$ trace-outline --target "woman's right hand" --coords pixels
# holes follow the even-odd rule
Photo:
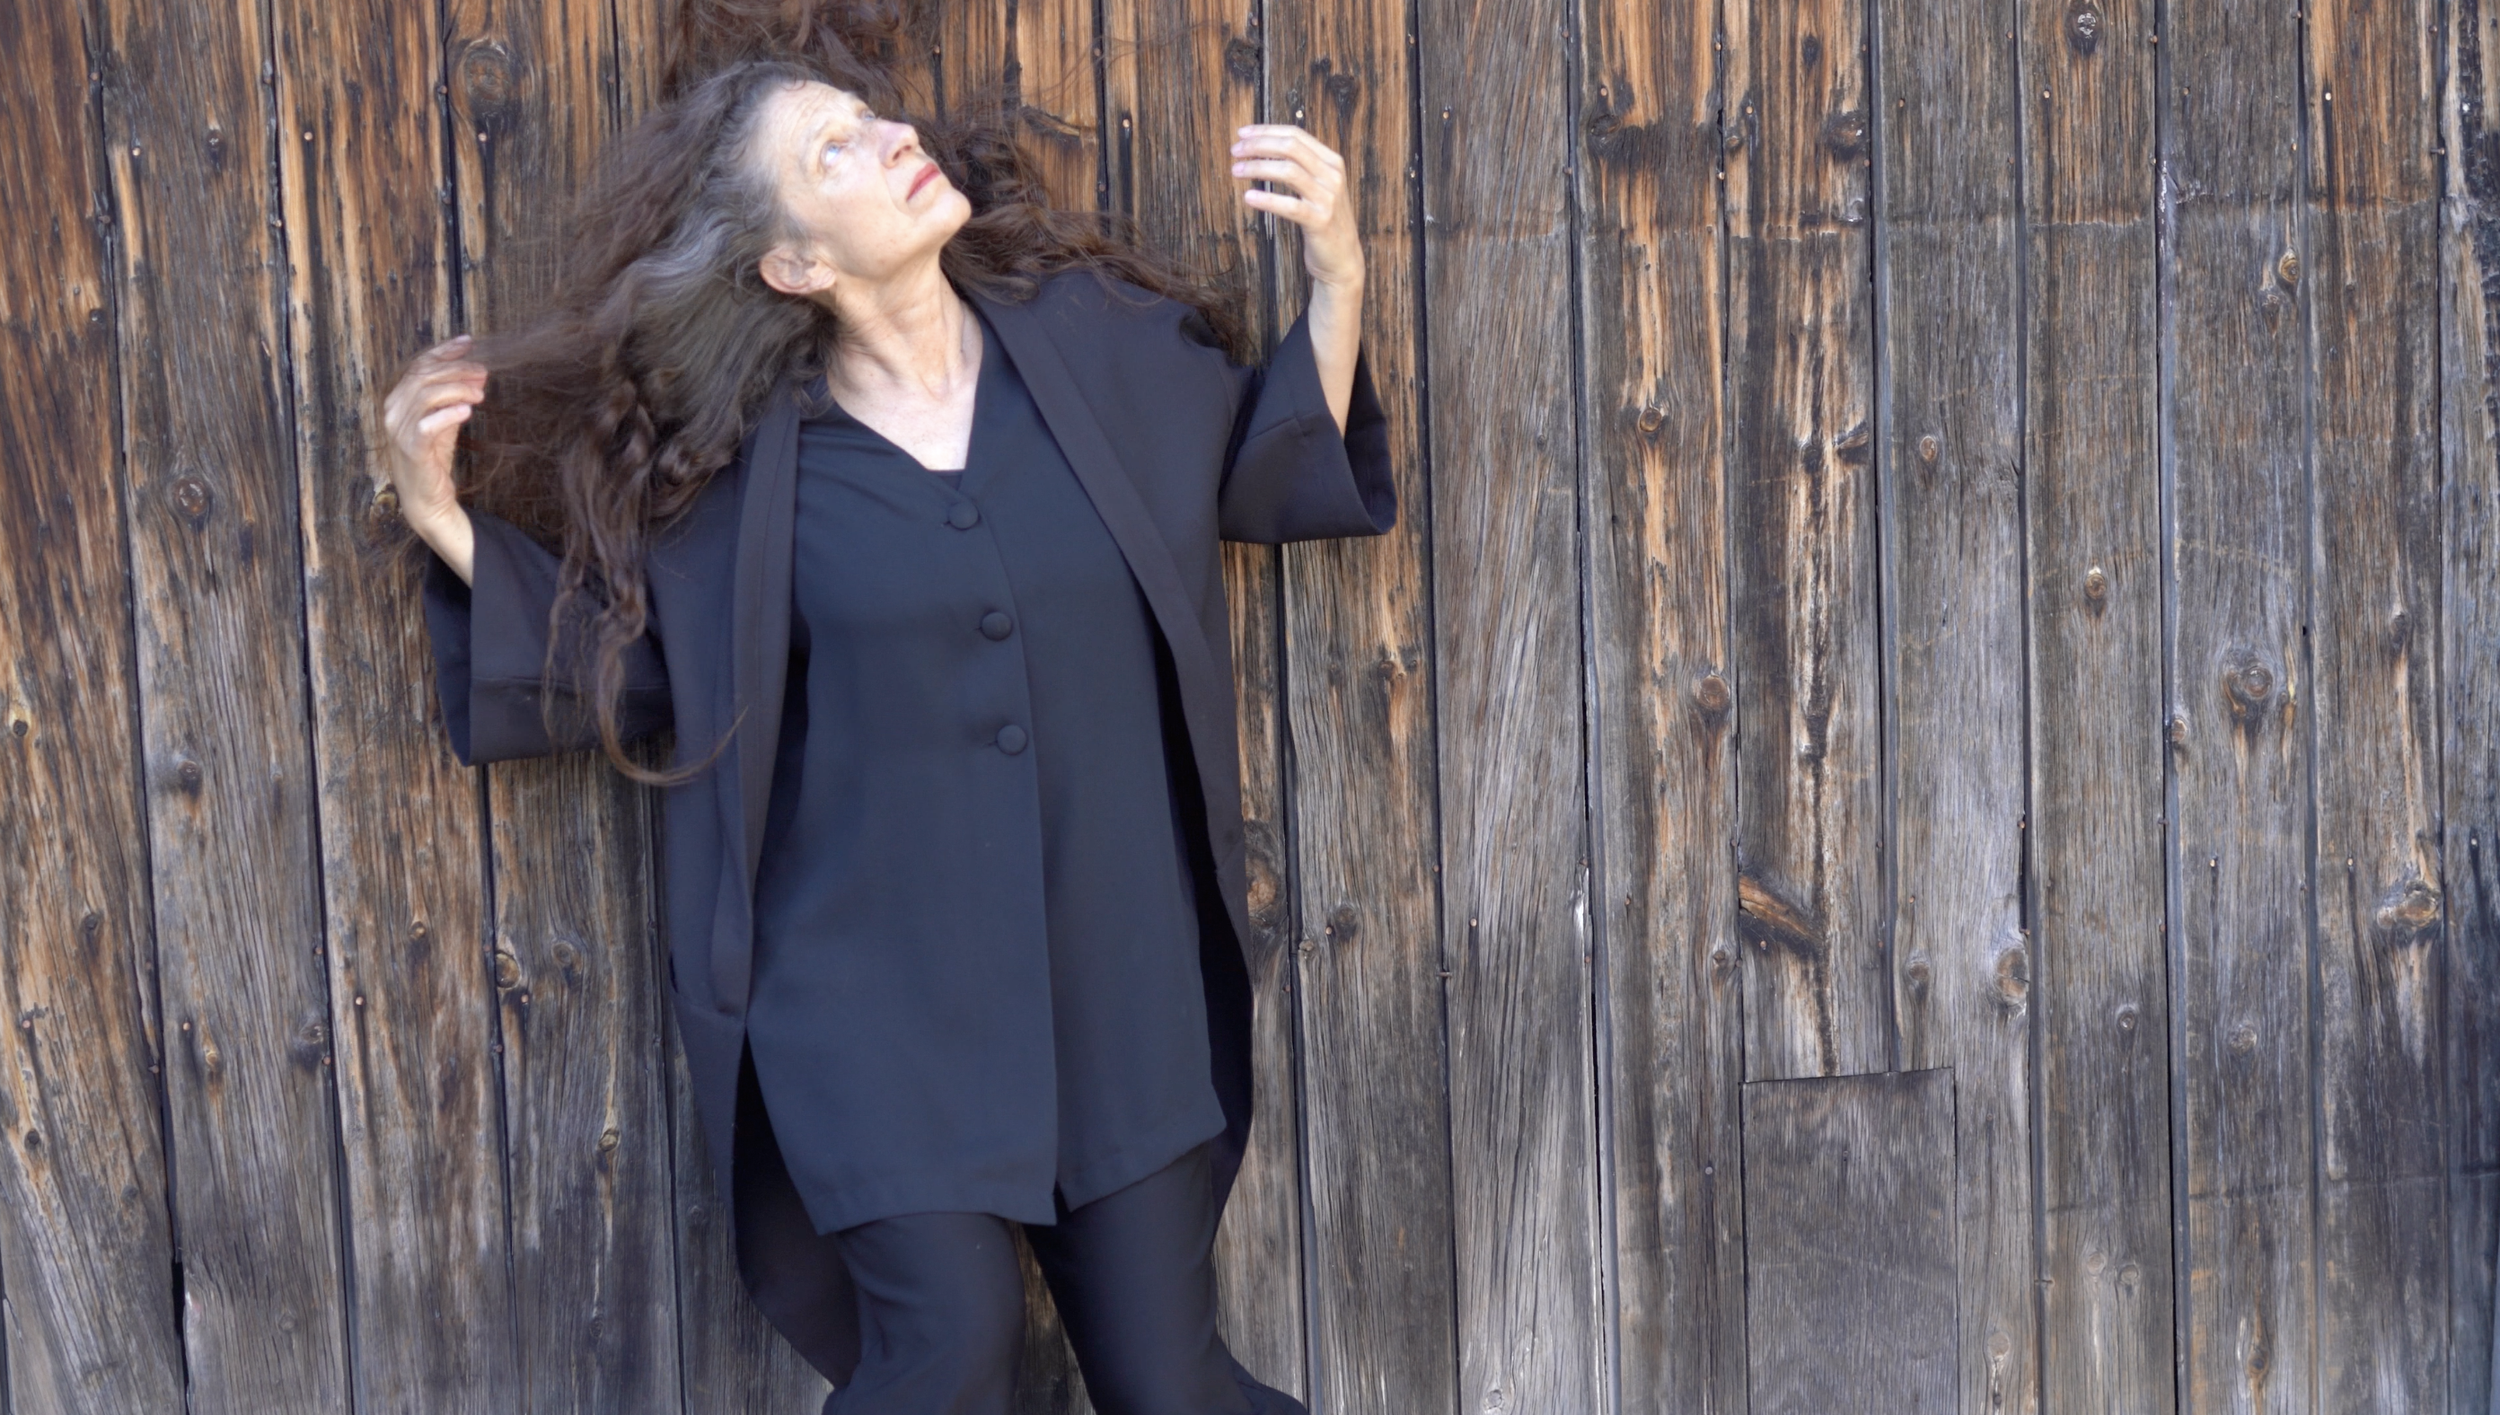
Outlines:
[[[465,582],[469,577],[473,531],[455,493],[451,469],[459,429],[485,394],[488,369],[462,357],[471,345],[470,335],[460,335],[418,355],[384,404],[384,462],[405,523],[449,562]]]

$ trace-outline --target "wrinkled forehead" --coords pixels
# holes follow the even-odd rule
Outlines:
[[[867,108],[863,100],[856,94],[823,82],[812,80],[793,83],[777,83],[763,96],[758,108],[754,132],[757,147],[774,159],[786,161],[795,156],[802,156],[817,135],[849,128]]]

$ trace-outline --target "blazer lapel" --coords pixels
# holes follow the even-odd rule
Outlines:
[[[722,909],[734,907],[746,918],[718,920],[712,954],[713,990],[719,1002],[744,1008],[751,978],[752,942],[739,946],[751,929],[751,898],[759,867],[789,656],[798,416],[793,388],[785,384],[775,390],[744,454],[744,479],[734,565],[729,713],[733,715],[737,803],[722,813],[732,841],[731,854],[745,871],[737,882],[723,881]]]
[[[1219,674],[1170,550],[1034,304],[1007,304],[976,297],[997,331],[1035,403],[1143,591],[1175,659],[1175,667],[1183,685],[1220,683],[1225,694],[1232,692],[1230,680]],[[1213,724],[1192,722],[1192,730],[1211,729]],[[1194,695],[1183,692],[1185,716]]]

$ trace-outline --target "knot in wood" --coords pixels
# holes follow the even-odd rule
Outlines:
[[[2275,267],[2277,277],[2287,287],[2296,285],[2300,276],[2300,261],[2296,251],[2286,250],[2279,257]]]
[[[2096,52],[2098,43],[2105,29],[2105,20],[2097,5],[2091,0],[2073,0],[2068,8],[2066,29],[2068,42],[2073,52],[2080,56],[2089,56]]]
[[[1732,705],[1732,691],[1728,683],[1720,674],[1713,672],[1703,676],[1694,686],[1693,695],[1697,707],[1708,716],[1717,717],[1727,712]]]
[[[1917,452],[1921,461],[1932,466],[1940,457],[1940,441],[1933,433],[1921,436],[1917,444]]]
[[[14,737],[22,739],[28,735],[30,728],[28,721],[22,718],[14,718],[11,723],[11,732]]]
[[[2187,721],[2183,715],[2174,715],[2166,725],[2166,738],[2173,746],[2183,746],[2187,740],[2189,729]]]
[[[508,951],[498,949],[491,955],[495,984],[500,989],[509,989],[518,985],[522,976],[517,958]]]
[[[2275,676],[2269,666],[2260,662],[2247,662],[2225,671],[2223,685],[2228,699],[2236,715],[2246,722],[2254,722],[2262,713],[2271,698],[2275,684]]]
[[[2123,1032],[2132,1032],[2137,1027],[2139,1020],[2139,1010],[2134,1004],[2123,1004],[2116,1009],[2114,1015],[2116,1026]]]
[[[1654,402],[1639,409],[1635,421],[1638,431],[1645,437],[1654,438],[1662,428],[1666,419],[1664,410]]]
[[[205,518],[212,501],[210,487],[197,475],[185,475],[175,479],[171,489],[177,510],[196,525]]]
[[[2253,1026],[2243,1023],[2232,1030],[2227,1043],[2228,1049],[2235,1054],[2246,1054],[2253,1051],[2257,1044],[2257,1035]]]
[[[2407,878],[2383,897],[2373,919],[2380,942],[2398,945],[2428,941],[2442,918],[2442,902],[2438,891],[2421,878]]]
[[[598,1141],[598,1148],[603,1154],[612,1152],[618,1148],[621,1139],[619,1131],[614,1128],[606,1128],[601,1134]]]
[[[184,758],[178,761],[175,771],[175,778],[178,788],[186,794],[196,798],[202,789],[205,775],[200,764],[195,760]]]
[[[2083,579],[2083,593],[2088,606],[2096,612],[2105,609],[2109,590],[2109,582],[2107,574],[2101,566],[2095,565],[2088,568]]]
[[[2000,1001],[2008,1008],[2019,1010],[2027,1004],[2029,984],[2027,947],[2015,945],[2002,949],[1996,958],[1995,981]]]
[[[1236,36],[1227,41],[1224,53],[1224,62],[1227,73],[1233,78],[1248,83],[1254,83],[1259,79],[1260,63],[1259,46],[1248,38]]]
[[[1866,155],[1869,127],[1867,117],[1862,110],[1850,109],[1833,113],[1827,117],[1822,134],[1824,145],[1834,159],[1845,162],[1854,161]]]

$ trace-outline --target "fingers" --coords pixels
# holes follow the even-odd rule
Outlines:
[[[1319,227],[1332,221],[1344,179],[1344,159],[1296,125],[1249,125],[1238,130],[1241,138],[1234,144],[1232,174],[1237,179],[1280,183],[1292,190],[1250,190],[1241,195],[1246,206],[1272,213],[1306,227]]]
[[[1343,157],[1297,125],[1255,124],[1238,127],[1232,151],[1235,157],[1299,156],[1316,164],[1342,171],[1345,166]]]

